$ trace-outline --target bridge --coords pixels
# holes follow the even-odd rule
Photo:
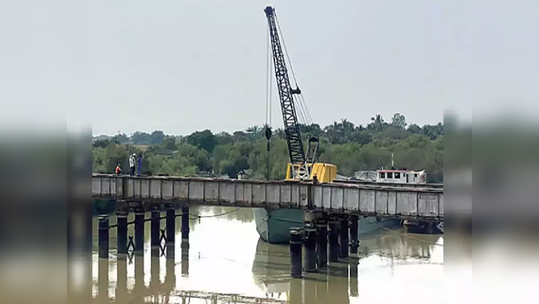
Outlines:
[[[165,204],[178,202],[183,203],[213,206],[264,208],[283,208],[354,214],[365,216],[375,215],[385,217],[433,220],[444,220],[444,197],[443,188],[426,188],[378,185],[371,185],[352,183],[315,184],[311,182],[291,181],[271,181],[201,178],[161,176],[132,176],[101,174],[93,174],[92,193],[94,199],[112,199],[125,202],[147,205]]]

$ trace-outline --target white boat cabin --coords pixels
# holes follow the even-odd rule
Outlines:
[[[425,184],[427,179],[425,171],[398,170],[377,170],[376,182],[385,183],[410,184]]]

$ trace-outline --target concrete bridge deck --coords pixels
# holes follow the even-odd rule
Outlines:
[[[415,188],[339,183],[314,185],[308,182],[270,181],[200,178],[149,176],[131,176],[100,174],[93,174],[92,187],[93,199],[114,199],[122,201],[151,203],[182,203],[238,207],[271,208],[291,208],[339,213],[349,213],[367,216],[374,215],[385,217],[426,219],[431,220],[442,220],[444,216],[444,196],[443,189],[437,188]]]

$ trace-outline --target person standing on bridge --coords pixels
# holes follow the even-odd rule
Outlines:
[[[142,154],[138,156],[137,161],[137,176],[140,176],[141,175],[142,159]]]
[[[135,172],[135,160],[136,162],[135,158],[136,156],[133,152],[133,155],[129,157],[130,174],[130,176],[134,176]]]
[[[122,171],[119,163],[116,167],[115,172],[117,175],[121,175],[120,174]]]

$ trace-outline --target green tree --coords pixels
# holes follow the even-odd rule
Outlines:
[[[273,129],[269,154],[263,127],[253,126],[244,131],[213,133],[209,130],[198,131],[186,136],[178,136],[168,135],[161,131],[155,131],[150,133],[136,132],[130,137],[120,134],[113,137],[100,136],[93,139],[93,171],[103,173],[113,173],[116,165],[120,164],[126,173],[128,166],[128,156],[133,153],[139,154],[143,153],[142,164],[143,173],[147,171],[155,175],[162,174],[172,175],[227,174],[234,178],[240,170],[248,170],[253,178],[265,178],[268,171],[271,179],[284,179],[289,158],[284,129]],[[442,182],[444,162],[444,127],[442,123],[421,126],[412,123],[407,127],[404,115],[396,113],[389,124],[377,113],[366,126],[356,125],[344,118],[323,128],[316,124],[300,126],[305,149],[310,136],[318,136],[320,145],[319,149],[320,161],[336,164],[339,174],[351,176],[358,170],[374,170],[391,166],[391,153],[393,153],[396,167],[405,167],[415,170],[426,170],[429,182]],[[449,139],[452,145],[471,147],[471,130],[468,136],[460,135]],[[464,159],[463,153],[453,153],[447,157],[454,163],[470,162]],[[138,147],[144,148],[144,154]]]
[[[396,128],[400,129],[404,129],[406,126],[407,125],[405,116],[399,113],[395,113],[392,119],[391,125]]]
[[[203,131],[198,131],[193,133],[186,138],[186,142],[189,144],[205,150],[210,153],[213,152],[214,149],[218,142],[216,136],[209,130],[207,129]]]

